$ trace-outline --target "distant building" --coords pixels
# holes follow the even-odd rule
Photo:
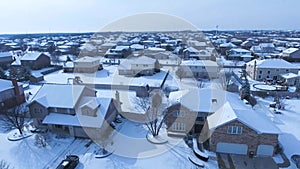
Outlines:
[[[300,62],[300,50],[297,48],[290,48],[285,50],[283,50],[281,55],[283,59],[284,59],[291,62]]]
[[[31,52],[33,53],[26,53],[20,60],[20,64],[23,66],[28,67],[32,69],[39,69],[44,68],[50,66],[50,63],[51,61],[49,56],[43,53],[35,52]]]
[[[291,73],[298,74],[298,72],[300,68],[282,59],[267,59],[261,60],[255,59],[247,63],[246,64],[246,70],[248,75],[254,80],[260,81],[267,80],[279,80],[279,76],[282,74]]]
[[[6,66],[10,65],[13,61],[13,57],[11,52],[0,52],[0,66]]]
[[[137,58],[126,59],[122,61],[118,68],[119,75],[135,76],[140,75],[153,75],[156,71],[160,69],[160,67],[159,62],[155,59],[146,56],[142,56]]]
[[[29,105],[29,109],[33,122],[36,127],[45,127],[56,133],[64,134],[68,134],[75,137],[81,137],[85,138],[90,137],[100,137],[100,129],[108,127],[115,119],[118,113],[118,112],[111,98],[100,98],[96,97],[96,91],[87,87],[79,85],[66,85],[44,84],[34,97]]]
[[[103,69],[102,64],[100,64],[100,59],[92,57],[86,56],[81,58],[80,58],[75,61],[74,62],[74,72],[81,73],[93,73],[99,70]],[[70,67],[66,67],[64,68],[69,68],[72,66],[71,63],[68,63],[67,66],[71,66]]]
[[[182,69],[183,73],[182,77],[202,78],[207,78],[211,79],[219,77],[218,76],[219,68],[216,62],[209,60],[184,60],[180,65],[180,69]]]
[[[23,83],[19,83],[15,80],[9,81],[11,80],[6,80],[0,79],[0,109],[6,109],[11,108],[25,102],[25,98],[24,91],[22,84]]]
[[[252,46],[250,50],[252,53],[258,56],[260,56],[264,57],[275,53],[276,51],[275,45],[272,43],[261,43],[257,46]]]
[[[246,60],[250,58],[251,61],[251,51],[244,49],[239,48],[235,48],[233,49],[227,50],[226,55],[228,60]],[[245,57],[245,56],[249,56],[250,57]]]

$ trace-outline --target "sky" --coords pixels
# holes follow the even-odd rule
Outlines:
[[[0,34],[11,33],[37,33],[70,32],[95,32],[101,30],[109,24],[117,22],[122,18],[138,14],[147,13],[161,13],[177,17],[188,24],[192,24],[200,30],[209,30],[216,29],[217,24],[220,30],[247,30],[251,29],[296,30],[300,30],[300,14],[298,9],[300,6],[300,0],[183,0],[104,0],[12,0],[0,2],[1,9],[0,12]],[[147,19],[137,21],[136,25],[147,23]],[[169,23],[165,21],[159,22],[155,25],[159,28],[160,25]],[[132,21],[124,23],[131,24],[136,22]],[[172,24],[171,18],[169,28]]]

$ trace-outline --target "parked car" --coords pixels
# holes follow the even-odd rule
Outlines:
[[[75,155],[69,155],[65,157],[67,158],[63,160],[62,160],[60,164],[58,165],[56,169],[75,169],[79,162],[79,157]]]
[[[296,166],[298,169],[300,169],[300,155],[296,154],[294,155],[292,155],[291,160]]]

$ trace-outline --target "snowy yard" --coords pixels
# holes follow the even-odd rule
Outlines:
[[[35,134],[31,137],[18,141],[8,141],[7,137],[8,133],[1,132],[0,135],[0,159],[3,159],[16,169],[39,168],[55,168],[67,154],[77,154],[80,158],[80,162],[76,169],[82,169],[109,168],[107,169],[138,168],[148,169],[157,168],[172,168],[181,169],[192,168],[198,168],[188,160],[188,155],[192,153],[192,150],[185,143],[182,139],[167,137],[168,143],[161,145],[155,145],[147,141],[145,137],[148,132],[142,124],[136,123],[123,119],[123,122],[118,125],[119,131],[113,138],[113,147],[116,149],[112,155],[102,159],[95,158],[95,153],[99,148],[98,144],[93,143],[89,145],[90,139],[58,138],[53,134],[47,134],[47,147],[40,147],[35,144]],[[213,169],[217,168],[217,162],[213,160],[209,160],[208,162],[203,162],[207,169]]]
[[[300,154],[300,130],[299,132],[300,126],[300,100],[294,99],[286,99],[283,101],[285,105],[285,110],[278,110],[283,114],[275,114],[272,112],[273,108],[270,109],[270,115],[269,115],[273,120],[276,126],[281,130],[282,134],[279,135],[279,141],[282,146],[283,146],[284,150],[284,152],[290,161],[290,157],[294,154]],[[261,99],[260,101],[264,106],[268,107],[269,103],[273,102],[273,98],[268,98],[264,100]],[[291,161],[291,166],[287,169],[292,169],[296,168],[294,164]],[[281,161],[277,159],[276,161]]]

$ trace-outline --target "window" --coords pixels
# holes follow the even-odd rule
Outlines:
[[[262,74],[262,70],[261,71],[260,69],[259,74]]]
[[[42,109],[40,108],[34,108],[35,115],[36,114],[41,114],[42,113]]]
[[[230,134],[242,134],[242,129],[244,129],[240,126],[228,126],[227,133]]]
[[[277,72],[279,72],[279,69],[276,69]]]
[[[286,69],[286,72],[289,72],[289,69]]]
[[[261,79],[261,75],[260,76],[259,74],[258,79]]]
[[[270,74],[270,71],[266,72],[269,74]]]
[[[185,116],[185,112],[184,111],[176,110],[173,112],[173,115],[176,117],[184,117]]]
[[[186,126],[185,123],[174,122],[172,126],[173,130],[178,131],[185,131]]]

